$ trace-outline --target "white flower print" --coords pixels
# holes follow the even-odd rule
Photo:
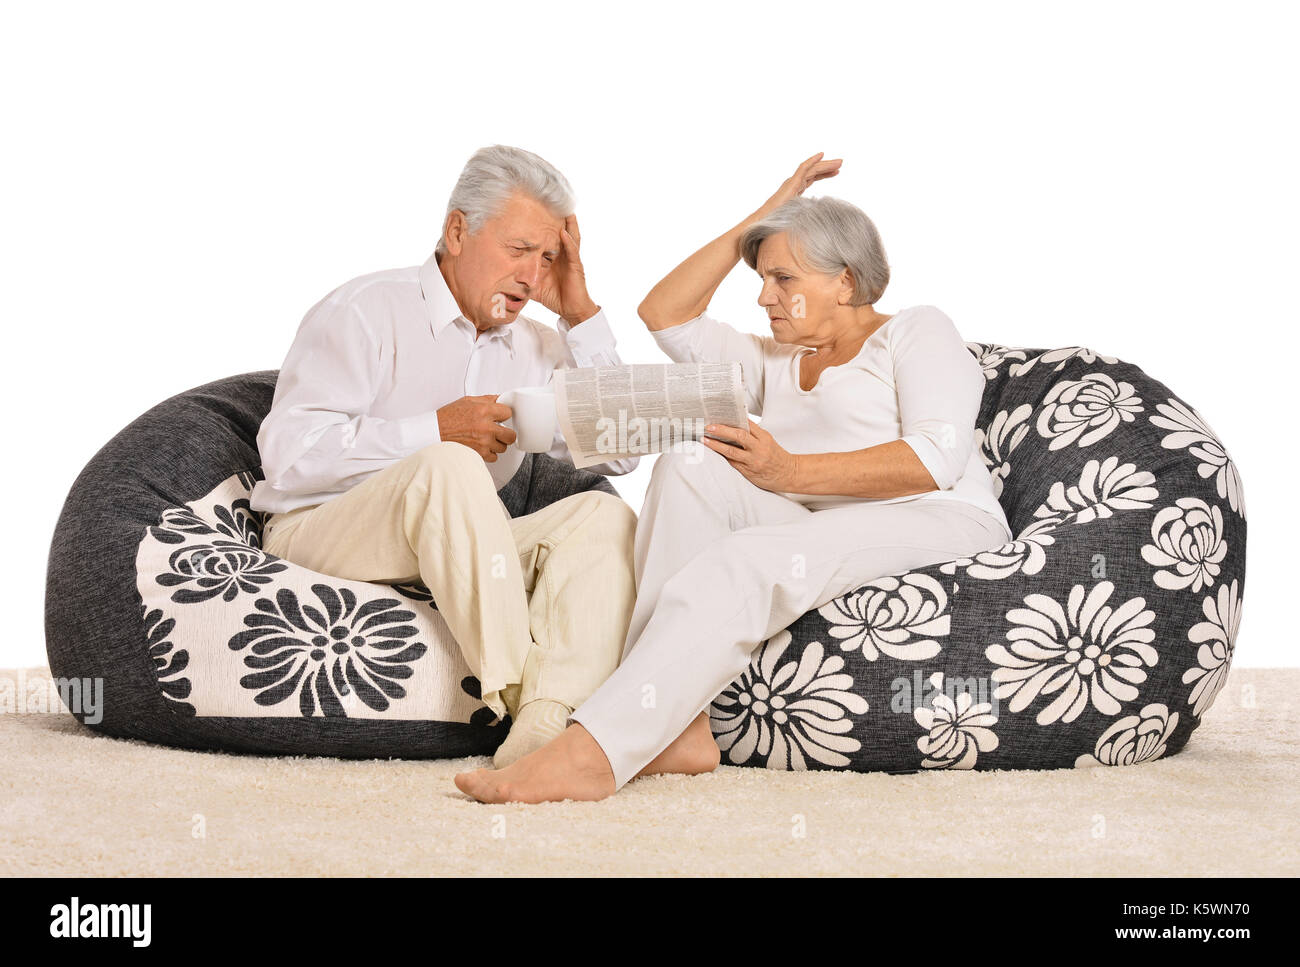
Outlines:
[[[1027,357],[1024,349],[1009,347],[993,344],[982,344],[968,341],[967,347],[975,356],[977,361],[983,370],[987,381],[994,381],[997,377],[997,371],[1006,359],[1017,360],[1023,360]]]
[[[1139,714],[1130,715],[1113,722],[1099,738],[1093,754],[1078,756],[1075,767],[1116,766],[1131,765],[1160,758],[1166,750],[1166,742],[1178,724],[1179,716],[1176,712],[1171,714],[1165,704],[1153,703],[1145,706]]]
[[[1075,444],[1086,447],[1109,435],[1122,422],[1133,422],[1143,406],[1132,385],[1126,382],[1117,382],[1105,373],[1089,373],[1080,380],[1063,380],[1053,385],[1046,395],[1037,423],[1039,435],[1050,440],[1048,450],[1053,451]]]
[[[1158,512],[1152,522],[1151,531],[1153,543],[1141,547],[1142,558],[1153,566],[1161,569],[1154,573],[1153,580],[1159,587],[1169,590],[1189,589],[1195,593],[1213,584],[1221,570],[1220,565],[1227,553],[1222,513],[1217,505],[1211,507],[1198,498],[1184,497],[1177,500],[1175,506],[1167,507]]]
[[[710,716],[712,730],[720,748],[733,763],[745,763],[756,754],[765,758],[766,768],[805,770],[808,758],[830,767],[848,767],[850,760],[846,754],[859,750],[861,743],[845,734],[853,728],[849,715],[863,715],[869,710],[867,701],[852,691],[853,678],[843,671],[846,663],[840,655],[826,655],[822,643],[813,641],[787,659],[786,652],[793,640],[789,631],[784,629],[763,645],[743,677],[731,685],[714,701]]]
[[[924,768],[974,769],[979,752],[989,752],[997,748],[999,741],[991,727],[998,721],[990,703],[975,703],[969,692],[964,689],[951,696],[943,692],[943,674],[937,672],[930,678],[931,684],[941,693],[936,695],[930,708],[922,707],[914,710],[914,719],[927,733],[917,740],[918,749],[926,756],[922,763]]]
[[[1056,542],[1052,532],[1066,518],[1054,517],[1035,521],[1019,533],[1012,541],[998,547],[980,551],[972,557],[966,557],[947,562],[940,566],[941,573],[954,575],[959,567],[965,568],[968,576],[985,580],[1000,580],[1017,574],[1030,575],[1038,574],[1046,562],[1046,548]]]
[[[1039,593],[1024,597],[1026,607],[1011,609],[1006,618],[1015,624],[1005,633],[1010,645],[995,644],[985,649],[986,658],[997,666],[991,677],[997,684],[995,698],[1010,698],[1009,711],[1021,712],[1037,697],[1059,692],[1056,698],[1037,713],[1038,725],[1073,721],[1091,703],[1101,714],[1116,715],[1124,703],[1138,698],[1137,686],[1148,678],[1144,667],[1154,667],[1159,655],[1153,646],[1155,613],[1147,609],[1145,599],[1138,596],[1113,608],[1107,603],[1115,587],[1110,581],[1102,581],[1089,591],[1077,584],[1070,591],[1065,609],[1053,598]]]
[[[1036,518],[1049,518],[1075,514],[1075,521],[1080,524],[1111,517],[1115,510],[1143,509],[1151,507],[1160,492],[1154,487],[1155,477],[1148,471],[1139,472],[1133,463],[1120,464],[1118,457],[1112,456],[1103,461],[1089,460],[1084,466],[1078,482],[1067,488],[1063,481],[1052,484],[1046,502],[1033,512]]]
[[[1086,347],[1065,347],[1046,351],[1021,363],[1015,364],[1010,368],[1010,376],[1017,377],[1026,374],[1039,362],[1046,364],[1056,363],[1055,370],[1059,372],[1070,359],[1077,358],[1090,365],[1099,360],[1106,364],[1116,364],[1119,358],[1098,354]]]
[[[1199,718],[1208,710],[1226,681],[1232,658],[1241,614],[1241,600],[1238,582],[1235,578],[1230,585],[1220,585],[1216,597],[1205,597],[1201,608],[1206,618],[1189,629],[1188,636],[1192,642],[1199,645],[1197,656],[1198,666],[1189,668],[1182,677],[1183,684],[1195,683],[1188,700],[1193,706],[1193,714]]]
[[[1150,416],[1150,422],[1160,428],[1174,431],[1162,437],[1161,446],[1167,449],[1186,449],[1199,460],[1198,473],[1203,478],[1214,477],[1218,497],[1228,500],[1230,508],[1245,518],[1244,494],[1236,466],[1218,437],[1204,420],[1195,411],[1179,400],[1172,398],[1156,405],[1157,415]]]
[[[1005,478],[1010,474],[1009,456],[1029,432],[1029,422],[1033,408],[1028,404],[1022,404],[1010,413],[999,411],[986,431],[978,426],[975,432],[975,445],[992,477],[995,497],[1001,497]]]
[[[883,654],[902,660],[925,660],[939,653],[941,646],[934,638],[948,636],[950,629],[948,597],[941,584],[929,575],[911,573],[900,576],[887,576],[873,581],[820,607],[817,612],[830,623],[829,634],[839,640],[841,650],[852,651],[860,648],[868,661],[875,661]]]

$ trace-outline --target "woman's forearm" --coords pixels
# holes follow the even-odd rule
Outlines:
[[[745,229],[768,213],[768,206],[764,206],[722,235],[714,239],[682,262],[652,288],[638,308],[638,314],[650,331],[666,329],[690,321],[705,311],[717,289],[739,260],[739,240]]]
[[[813,454],[795,454],[795,486],[790,488],[789,493],[840,495],[874,499],[882,499],[926,493],[938,489],[938,485],[908,443],[900,439],[856,451]]]

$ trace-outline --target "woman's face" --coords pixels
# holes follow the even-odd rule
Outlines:
[[[822,345],[834,331],[836,313],[847,304],[853,290],[845,272],[831,275],[808,269],[791,249],[787,232],[779,232],[768,237],[760,244],[755,266],[763,282],[757,302],[767,312],[773,337],[778,343],[811,345]]]

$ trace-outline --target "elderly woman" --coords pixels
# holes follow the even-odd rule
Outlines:
[[[634,540],[637,597],[620,667],[571,715],[564,733],[507,768],[457,775],[458,787],[483,801],[595,800],[609,795],[640,774],[708,772],[720,762],[706,712],[713,699],[744,672],[756,647],[806,612],[879,577],[965,556],[1013,539],[972,437],[985,379],[950,318],[932,305],[910,306],[888,315],[875,310],[890,277],[885,253],[873,222],[856,207],[834,198],[800,198],[809,184],[837,173],[841,162],[807,159],[762,208],[680,264],[649,293],[639,313],[665,352],[676,361],[737,361],[743,369],[749,409],[763,418],[744,429],[710,425],[701,444],[658,457]],[[763,280],[757,301],[767,314],[772,336],[744,334],[706,314],[710,298],[740,258]]]

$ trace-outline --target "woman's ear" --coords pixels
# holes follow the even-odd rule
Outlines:
[[[443,238],[446,251],[454,256],[458,256],[463,248],[464,239],[467,234],[467,221],[463,212],[457,208],[448,214],[444,225]]]
[[[839,288],[837,294],[837,305],[850,305],[854,296],[856,291],[856,287],[853,275],[851,269],[845,268],[841,273],[839,279]]]

